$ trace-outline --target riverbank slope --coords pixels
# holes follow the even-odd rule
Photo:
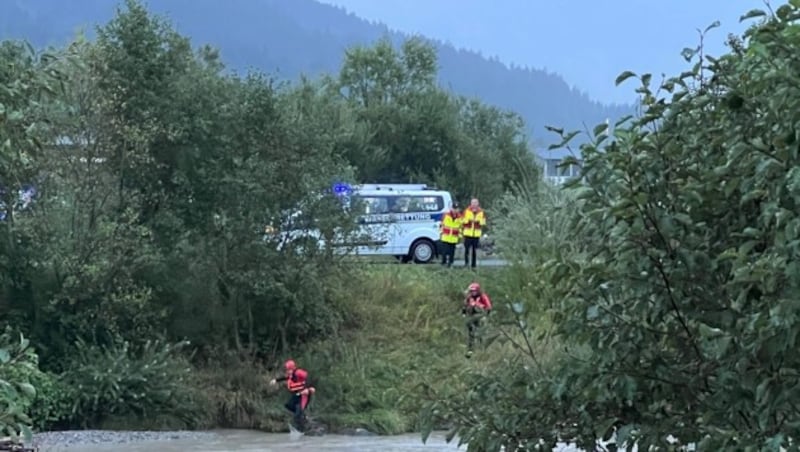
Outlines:
[[[270,359],[245,357],[228,354],[216,357],[195,368],[191,381],[195,413],[198,405],[204,406],[207,417],[194,421],[193,429],[225,428],[283,432],[288,431],[288,415],[283,407],[288,393],[280,386],[268,386],[269,379],[280,374],[280,366],[285,359],[293,358],[310,373],[317,391],[309,412],[314,420],[324,425],[327,431],[348,433],[359,427],[378,434],[396,434],[418,431],[417,417],[431,390],[464,384],[453,376],[465,366],[489,366],[500,357],[479,350],[471,360],[465,359],[466,331],[460,308],[464,290],[470,282],[479,281],[496,298],[497,311],[503,308],[499,300],[503,268],[479,268],[475,271],[462,268],[442,268],[438,265],[360,265],[347,274],[348,282],[335,296],[344,321],[337,334],[324,340],[306,344],[302,349],[272,352]],[[146,430],[187,428],[180,413],[155,414],[145,417],[108,417],[95,427],[103,429]]]

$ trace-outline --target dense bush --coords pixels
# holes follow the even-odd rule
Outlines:
[[[753,10],[745,16],[766,18],[746,32],[744,42],[732,37],[729,53],[716,59],[687,48],[683,56],[697,62],[692,69],[653,88],[651,74],[622,73],[617,82],[639,78],[643,114],[610,130],[605,124],[595,128],[592,143],[581,146],[583,177],[567,188],[575,200],[572,218],[561,234],[571,239],[577,252],[557,255],[529,275],[533,287],[550,285],[550,297],[543,300],[563,351],[553,366],[535,366],[530,353],[519,353],[528,363],[503,375],[475,374],[476,388],[460,399],[440,401],[430,419],[442,416],[456,420],[458,434],[471,450],[530,449],[541,443],[548,447],[558,440],[575,441],[580,448],[593,449],[600,438],[614,442],[608,448],[675,450],[693,445],[699,450],[789,450],[796,447],[800,416],[794,404],[800,365],[794,351],[800,326],[796,313],[798,278],[798,138],[800,43],[800,5],[793,1],[774,10],[773,15]],[[516,219],[519,225],[527,224],[524,214]]]
[[[36,396],[36,389],[31,383],[31,375],[37,372],[37,357],[28,340],[21,335],[12,334],[12,329],[6,328],[0,338],[0,433],[13,439],[18,439],[22,434],[26,439],[30,439],[31,432],[30,427],[32,423],[28,413],[31,403]]]
[[[57,429],[70,427],[74,418],[73,408],[74,394],[68,383],[63,380],[62,376],[51,372],[45,372],[40,370],[33,373],[27,378],[37,391],[27,410],[31,419],[33,428],[38,431],[44,431],[50,429]]]
[[[196,380],[191,365],[182,353],[189,343],[172,345],[157,341],[148,341],[139,348],[123,341],[107,347],[101,347],[80,343],[68,363],[64,376],[65,382],[70,389],[73,419],[84,427],[97,427],[111,417],[122,417],[144,423],[158,417],[168,417],[181,422],[185,429],[207,424],[210,408]]]

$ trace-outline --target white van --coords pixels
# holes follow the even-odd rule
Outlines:
[[[438,256],[437,244],[439,237],[439,229],[443,216],[449,209],[453,200],[451,194],[447,191],[434,189],[422,184],[366,184],[351,186],[337,183],[333,191],[342,201],[344,207],[356,213],[358,226],[352,238],[333,245],[343,252],[349,252],[361,256],[393,256],[404,262],[429,263]],[[320,241],[320,245],[325,246],[316,231],[289,230],[284,235],[289,242],[309,238]]]
[[[358,213],[359,235],[367,238],[366,243],[359,243],[355,250],[357,255],[391,255],[405,262],[412,260],[417,263],[428,263],[436,258],[440,224],[444,215],[449,209],[453,200],[451,194],[447,191],[430,188],[424,184],[361,184],[341,195],[346,199],[345,204]]]

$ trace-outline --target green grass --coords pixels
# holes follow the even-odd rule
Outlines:
[[[301,358],[305,366],[320,377],[319,392],[315,413],[324,421],[334,427],[363,427],[379,433],[393,434],[416,430],[416,417],[425,399],[422,383],[437,386],[456,383],[447,379],[469,363],[465,358],[466,333],[460,311],[464,290],[469,283],[477,279],[490,285],[491,275],[500,273],[498,269],[481,269],[477,273],[456,269],[445,269],[435,266],[371,266],[358,272],[346,295],[358,321],[353,329],[343,332],[340,336],[311,347]]]
[[[510,275],[508,269],[493,267],[478,268],[476,272],[454,268],[448,269],[435,265],[364,265],[354,269],[352,278],[337,295],[340,305],[347,307],[351,321],[336,337],[311,344],[292,356],[316,378],[317,393],[309,414],[334,429],[362,427],[382,435],[416,431],[417,415],[428,396],[423,386],[456,388],[465,385],[456,376],[467,367],[487,369],[496,368],[511,350],[511,346],[493,345],[491,351],[479,349],[470,361],[466,359],[466,328],[460,310],[464,291],[468,284],[477,280],[494,296],[497,311],[502,311],[509,291],[503,285],[516,282],[520,275]],[[202,372],[211,398],[217,411],[217,426],[259,429],[269,431],[285,431],[288,418],[282,407],[287,395],[282,388],[271,389],[266,386],[267,371],[257,366],[232,362]]]

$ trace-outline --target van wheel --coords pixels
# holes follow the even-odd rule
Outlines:
[[[421,239],[413,243],[410,251],[410,255],[416,263],[424,264],[429,263],[434,260],[436,253],[435,243],[427,239]]]

